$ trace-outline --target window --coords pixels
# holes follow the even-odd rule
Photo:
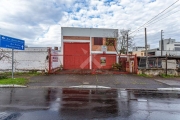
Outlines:
[[[114,45],[115,43],[115,38],[106,38],[106,45]]]
[[[180,47],[175,47],[175,51],[180,51]]]
[[[99,37],[95,37],[94,40],[94,45],[103,45],[103,38]]]
[[[180,44],[174,44],[174,46],[180,46]]]

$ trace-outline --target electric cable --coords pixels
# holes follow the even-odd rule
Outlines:
[[[166,18],[180,11],[179,9],[178,11],[174,12],[174,13],[164,17],[161,19],[154,22],[152,21],[151,23],[147,24],[148,25],[144,27],[147,27],[152,24],[154,24],[164,19],[165,18]]]
[[[175,4],[180,0],[178,0],[172,4],[165,9],[161,12],[152,18],[144,24],[129,34],[129,35],[135,32],[140,29],[140,28],[144,26],[153,20],[161,14],[163,13]]]

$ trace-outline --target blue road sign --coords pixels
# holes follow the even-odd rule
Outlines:
[[[23,40],[21,40],[14,38],[2,35],[0,35],[0,47],[14,49],[20,50],[24,50],[25,45],[25,41]]]

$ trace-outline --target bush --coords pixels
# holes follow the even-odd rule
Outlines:
[[[166,78],[173,78],[175,76],[173,75],[166,74],[168,75],[164,74],[160,74],[161,77]]]
[[[122,68],[122,67],[121,63],[115,63],[112,65],[112,69],[116,69],[121,70]]]
[[[9,78],[5,75],[0,75],[0,80],[2,79],[6,79]]]

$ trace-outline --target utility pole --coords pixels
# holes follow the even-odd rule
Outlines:
[[[147,38],[146,27],[145,30],[145,47],[146,59],[146,70],[148,67],[148,61],[147,48]]]
[[[162,39],[163,35],[163,30],[161,30],[161,57],[163,54],[163,50],[164,46],[163,45],[163,37]]]
[[[127,53],[126,53],[128,56],[128,32],[127,35]]]
[[[167,52],[166,54],[166,77],[167,75],[167,58],[168,60]]]

